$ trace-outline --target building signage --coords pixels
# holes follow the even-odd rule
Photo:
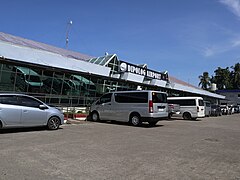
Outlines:
[[[168,80],[168,76],[167,72],[166,74],[150,70],[146,68],[145,68],[135,65],[122,61],[120,61],[120,71],[123,72],[129,72],[135,74],[136,74],[147,77],[153,79],[164,80]]]

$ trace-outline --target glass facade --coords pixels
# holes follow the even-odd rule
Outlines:
[[[169,96],[194,96],[195,94],[185,92],[142,83],[128,81],[121,79],[117,76],[119,73],[119,62],[116,56],[111,58],[111,60],[105,65],[111,68],[110,75],[109,77],[104,77],[87,73],[78,72],[43,66],[20,64],[16,61],[15,62],[1,61],[0,66],[0,93],[6,92],[17,93],[23,93],[35,96],[44,102],[51,105],[66,107],[88,107],[99,97],[108,92],[117,91],[135,90],[139,89],[146,90],[153,90],[167,92]],[[217,101],[213,97],[207,100],[212,100]],[[90,62],[88,66],[92,66]]]
[[[145,77],[144,83],[139,83],[120,79],[121,74],[120,69],[120,62],[116,55],[105,55],[107,56],[89,59],[89,67],[92,63],[105,66],[111,68],[109,77],[105,77],[88,73],[79,72],[61,69],[59,68],[49,67],[31,64],[31,65],[24,64],[17,61],[1,61],[0,66],[0,93],[6,92],[17,93],[23,93],[35,96],[44,102],[51,105],[66,107],[88,107],[99,97],[106,93],[114,91],[120,91],[135,90],[139,89],[144,90],[153,90],[165,92],[170,96],[193,96],[196,94],[176,90],[169,88],[165,88],[154,85],[151,85],[147,82],[152,80]]]
[[[32,95],[40,99],[44,102],[48,104],[56,105],[60,106],[73,107],[87,107],[94,101],[99,97],[105,93],[113,91],[136,90],[138,85],[137,83],[132,83],[117,79],[111,78],[102,77],[94,75],[84,73],[67,71],[60,69],[48,67],[34,66],[27,66],[5,62],[0,63],[0,92],[2,93],[6,92],[17,93],[23,93],[27,94]]]

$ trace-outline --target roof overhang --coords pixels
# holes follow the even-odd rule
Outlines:
[[[110,72],[110,68],[95,64],[90,63],[85,61],[78,60],[73,58],[65,57],[61,55],[54,53],[46,51],[31,48],[12,44],[7,42],[1,41],[0,42],[0,57],[3,58],[10,59],[14,61],[19,61],[25,63],[29,63],[39,65],[47,66],[57,68],[82,72],[95,74],[108,77]]]

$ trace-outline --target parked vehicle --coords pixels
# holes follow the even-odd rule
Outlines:
[[[215,105],[211,105],[211,116],[221,116],[222,114],[222,113],[221,109],[219,105],[213,104]]]
[[[62,112],[58,109],[49,106],[37,99],[31,96],[20,94],[0,94],[0,129],[3,128],[23,127],[42,126],[47,126],[49,130],[54,130],[58,129],[60,125],[64,123],[64,117]]]
[[[181,116],[185,119],[191,120],[189,119],[195,120],[198,118],[204,117],[205,115],[204,108],[205,110],[204,105],[203,98],[201,97],[168,97],[168,102],[174,104],[179,104],[180,106],[180,116]]]
[[[147,122],[151,125],[155,125],[160,119],[168,119],[168,113],[167,94],[162,92],[156,91],[146,90],[144,91],[118,91],[110,93],[105,94],[92,104],[90,111],[90,116],[93,121],[104,120],[113,120],[117,121],[130,122],[135,126],[139,126],[143,122]]]
[[[232,114],[234,114],[235,110],[234,112],[234,108],[233,105],[229,105],[228,108],[229,108],[229,112],[230,116]]]
[[[220,105],[220,106],[222,113],[222,115],[228,115],[229,113],[229,107],[227,105],[224,104]]]
[[[180,114],[180,105],[178,104],[168,104],[168,111],[169,113],[168,118],[170,118],[175,114]]]
[[[233,106],[234,112],[235,113],[240,113],[240,107],[236,105]]]
[[[209,117],[211,114],[211,103],[208,101],[204,101],[205,115],[205,116]]]

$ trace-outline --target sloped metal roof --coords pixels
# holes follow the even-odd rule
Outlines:
[[[61,55],[65,57],[77,59],[86,61],[94,57],[90,56],[76,52],[71,51],[69,50],[56,47],[42,43],[30,40],[23,38],[0,32],[0,40],[3,41],[13,44],[18,45],[35,49],[47,51],[55,53]]]
[[[89,63],[87,60],[91,57],[77,53],[53,47],[48,45],[17,37],[4,34],[6,33],[0,33],[0,57],[12,60],[13,61],[17,61],[21,62],[26,63],[36,64],[50,67],[54,67],[63,69],[76,71],[95,74],[98,75],[107,76],[108,78],[110,72],[110,68],[95,64]]]
[[[170,81],[172,85],[172,89],[188,92],[197,94],[206,96],[213,97],[219,99],[225,99],[225,96],[210,92],[194,86],[190,84],[178,79],[175,77],[170,76]]]

